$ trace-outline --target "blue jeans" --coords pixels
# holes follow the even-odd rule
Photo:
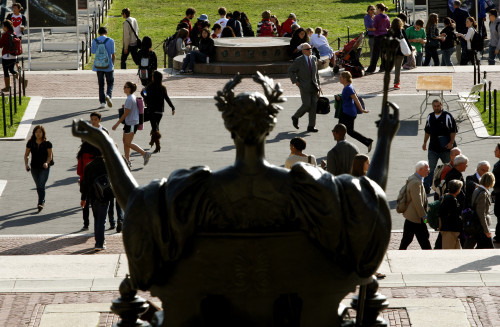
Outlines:
[[[98,82],[99,88],[99,100],[101,104],[106,102],[105,101],[105,95],[108,95],[111,99],[113,90],[114,82],[114,71],[106,72],[101,71],[97,71]],[[105,94],[104,92],[104,82],[105,84],[104,78],[106,79],[107,89]]]
[[[191,51],[191,52],[187,54],[183,61],[182,70],[185,70],[188,66],[189,70],[193,70],[195,62],[206,62],[206,59],[207,55],[199,51]]]
[[[423,52],[416,52],[416,66],[422,66],[423,54]]]
[[[498,55],[498,58],[500,58],[500,51],[496,56],[495,53],[496,47],[494,47],[490,45],[489,48],[489,53],[488,64],[491,65],[495,65],[495,59]]]
[[[443,164],[450,162],[450,151],[443,152],[439,153],[429,150],[428,153],[428,161],[430,170],[429,174],[424,180],[424,186],[426,190],[430,190],[433,178],[435,168],[436,168],[438,161],[440,158]]]
[[[95,248],[103,248],[104,246],[105,234],[105,230],[106,216],[109,206],[109,202],[105,202],[103,203],[99,201],[95,200],[92,203],[92,210],[94,218],[94,226],[95,244]]]
[[[453,48],[442,50],[441,49],[442,54],[441,61],[441,66],[453,66],[452,62],[451,61],[451,56],[452,54],[455,50],[454,46]]]
[[[43,168],[31,168],[31,174],[36,185],[36,189],[38,194],[38,205],[43,205],[45,202],[45,186],[49,176],[50,168],[45,169]]]
[[[117,201],[114,199],[113,199],[109,202],[108,217],[108,218],[110,225],[114,226],[115,225],[114,212],[115,203],[116,203],[117,221],[119,222],[123,222],[123,212]]]

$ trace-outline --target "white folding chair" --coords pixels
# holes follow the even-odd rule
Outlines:
[[[483,89],[484,85],[483,83],[479,84],[474,85],[469,93],[461,94],[459,94],[459,100],[457,101],[461,108],[460,114],[458,116],[458,120],[459,118],[460,120],[463,115],[468,115],[469,111],[474,108],[474,104],[479,100],[480,96],[479,97],[479,92]]]

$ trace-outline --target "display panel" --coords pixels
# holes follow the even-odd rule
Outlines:
[[[77,2],[69,0],[30,0],[29,5],[29,24],[31,28],[65,27],[77,26]]]

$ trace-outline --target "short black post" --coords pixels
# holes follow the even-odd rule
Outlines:
[[[347,26],[347,44],[350,40],[350,28],[351,27]]]
[[[485,111],[486,106],[486,102],[487,90],[487,85],[485,84],[487,84],[485,81],[484,85],[484,89],[483,94],[484,92],[483,99],[483,108]],[[485,77],[484,79],[486,82],[486,72],[484,72]]]
[[[5,101],[5,95],[3,91],[1,92],[2,98],[2,104],[3,120],[3,124],[4,136],[7,136],[7,125],[6,118]]]
[[[22,86],[23,96],[26,96],[25,91],[26,86],[26,82],[27,82],[25,78],[26,78],[25,75],[25,71],[23,68],[22,73]]]
[[[474,57],[472,61],[473,61],[474,70],[473,68],[474,74],[474,85],[478,84],[476,82],[476,71],[477,73],[476,65],[476,61]]]
[[[497,133],[497,90],[495,89],[493,94],[494,98],[494,135],[498,134]]]
[[[17,88],[16,77],[17,76],[13,75],[13,97],[14,113],[17,114]]]
[[[84,70],[85,61],[84,63],[85,52],[83,51],[84,45],[85,45],[83,40],[81,41],[82,45],[82,49],[81,47],[82,51],[81,57],[82,65],[82,70]]]
[[[18,85],[19,105],[22,105],[22,94],[21,89],[22,91],[22,86],[21,84],[23,79],[23,75],[21,71],[19,72],[18,73]]]
[[[488,108],[491,108],[491,89],[492,81],[489,81],[488,84],[488,95],[489,101]],[[486,110],[486,106],[483,111],[484,113]]]
[[[13,124],[13,116],[12,99],[12,89],[13,88],[9,87],[9,103],[10,119],[10,125],[12,128]]]
[[[337,39],[338,43],[338,49],[340,49],[341,43],[341,38],[340,37]]]
[[[479,84],[480,82],[480,75],[481,77],[480,70],[480,65],[481,65],[479,57],[478,59],[478,54],[479,53],[475,52],[475,59],[477,63],[477,80]]]

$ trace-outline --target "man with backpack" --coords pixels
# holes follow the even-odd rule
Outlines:
[[[408,177],[406,184],[406,197],[405,195],[406,208],[402,215],[406,218],[404,225],[402,238],[399,249],[402,250],[406,250],[413,240],[414,236],[416,236],[418,242],[423,250],[431,250],[431,245],[429,241],[429,234],[426,223],[427,217],[427,209],[428,203],[426,193],[423,184],[423,179],[429,175],[429,166],[427,161],[420,161],[416,164],[415,173]]]
[[[271,15],[270,11],[264,11],[262,14],[262,21],[258,23],[257,28],[257,36],[260,37],[269,37],[278,36],[277,29],[273,22],[270,21]]]
[[[114,82],[114,73],[115,51],[115,41],[107,36],[107,28],[102,26],[98,29],[99,36],[92,41],[91,49],[91,53],[95,55],[93,69],[97,74],[99,89],[99,95],[100,109],[105,108],[107,102],[108,107],[112,107],[112,101],[111,101]],[[107,88],[105,93],[104,89],[105,83],[104,79],[106,79]]]
[[[99,155],[85,167],[85,173],[80,184],[81,200],[81,208],[85,207],[87,201],[89,201],[91,205],[94,218],[94,225],[95,245],[94,250],[97,252],[106,249],[105,244],[105,227],[106,217],[110,202],[114,197],[109,180],[103,158]]]
[[[489,23],[490,31],[489,56],[488,61],[488,65],[495,65],[495,59],[496,57],[500,58],[499,54],[500,48],[500,17],[498,17],[498,13],[496,9],[492,9],[488,12],[489,16],[490,25]]]

